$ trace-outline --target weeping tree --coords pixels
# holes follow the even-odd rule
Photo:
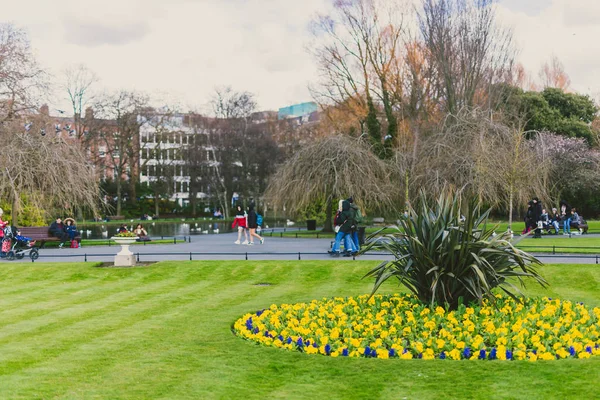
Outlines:
[[[0,140],[3,144],[0,160],[0,196],[12,203],[11,216],[13,225],[18,225],[19,210],[25,203],[47,216],[59,209],[62,213],[71,214],[78,208],[84,208],[95,214],[100,203],[100,196],[97,178],[93,167],[79,144],[54,135],[45,135],[47,122],[41,117],[32,122],[28,122],[28,130],[24,130],[22,122],[16,121],[0,125]]]
[[[397,198],[397,187],[390,179],[390,170],[387,164],[376,156],[365,141],[345,136],[329,136],[317,140],[302,147],[294,156],[281,166],[271,179],[266,191],[265,197],[272,206],[279,208],[285,207],[292,212],[297,212],[315,203],[323,203],[327,217],[325,222],[324,231],[332,232],[333,201],[351,196],[366,209],[386,210],[392,208],[393,200]]]

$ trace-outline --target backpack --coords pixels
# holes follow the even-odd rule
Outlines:
[[[256,222],[258,226],[262,226],[263,222],[263,218],[262,215],[261,215],[257,213],[256,216]]]

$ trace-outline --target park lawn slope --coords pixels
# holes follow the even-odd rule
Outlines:
[[[566,360],[552,362],[448,361],[355,359],[314,356],[259,346],[232,335],[231,324],[244,313],[268,307],[271,303],[298,302],[333,296],[352,296],[370,292],[372,282],[360,278],[378,262],[336,260],[324,262],[302,261],[222,261],[164,262],[141,268],[95,268],[92,263],[1,263],[0,276],[0,398],[115,399],[185,398],[189,399],[238,398],[333,399],[398,398],[543,399],[592,398],[597,394],[596,384],[600,379],[600,359]],[[544,267],[540,270],[552,285],[549,289],[531,286],[530,293],[586,302],[590,305],[600,305],[600,269],[593,265],[557,265]],[[391,283],[384,285],[382,292],[398,292],[398,287]]]
[[[573,236],[570,238],[567,236],[562,236],[554,236],[544,237],[540,239],[526,238],[518,241],[516,247],[528,252],[557,253],[569,253],[592,254],[600,254],[600,237]]]

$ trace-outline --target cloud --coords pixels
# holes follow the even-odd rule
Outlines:
[[[146,21],[133,22],[101,21],[81,21],[69,19],[62,22],[65,30],[64,38],[67,43],[88,47],[94,47],[104,45],[125,45],[142,39],[150,33],[150,26]]]

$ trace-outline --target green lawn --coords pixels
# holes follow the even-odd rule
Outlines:
[[[230,330],[234,320],[246,312],[264,308],[273,303],[306,301],[327,296],[347,296],[370,292],[371,282],[360,279],[377,262],[338,260],[323,262],[298,261],[282,262],[163,262],[149,267],[128,269],[94,268],[92,263],[69,264],[51,263],[0,263],[0,398],[89,399],[192,399],[269,398],[344,399],[401,398],[416,399],[466,398],[475,399],[545,399],[590,398],[597,396],[597,383],[600,379],[600,359],[527,362],[419,361],[331,358],[261,347],[235,337]],[[559,265],[543,267],[542,272],[553,286],[549,289],[530,287],[530,294],[558,297],[600,306],[600,269],[595,265]],[[396,291],[397,287],[389,283],[383,291]],[[268,282],[273,286],[256,286]]]
[[[600,254],[600,238],[596,237],[590,237],[575,235],[570,238],[567,236],[555,236],[545,237],[541,239],[526,238],[518,242],[517,247],[529,252],[553,252],[553,248],[556,253],[570,253],[593,254]]]

